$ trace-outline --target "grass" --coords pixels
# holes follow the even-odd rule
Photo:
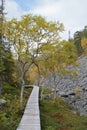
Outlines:
[[[87,117],[82,117],[77,114],[76,115],[71,112],[71,107],[67,104],[63,102],[60,98],[55,99],[57,100],[49,99],[50,100],[46,99],[42,100],[40,103],[41,119],[41,125],[42,129],[40,130],[87,130]]]

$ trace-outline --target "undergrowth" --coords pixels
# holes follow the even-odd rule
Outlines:
[[[87,117],[80,116],[77,114],[73,114],[71,111],[71,107],[67,104],[63,102],[61,98],[56,98],[55,100],[53,99],[45,99],[41,101],[40,102],[41,121],[41,125],[42,129],[40,130],[87,130]]]
[[[18,126],[21,119],[22,115],[19,110],[20,106],[20,87],[10,86],[9,84],[5,83],[4,82],[3,87],[2,99],[6,100],[6,104],[5,105],[0,107],[0,130],[16,130],[16,129]],[[29,89],[25,90],[24,95],[24,104],[23,108],[25,108],[26,103],[29,96],[31,92],[31,91],[30,87]]]

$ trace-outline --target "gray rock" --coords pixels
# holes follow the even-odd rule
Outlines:
[[[2,99],[0,99],[0,105],[2,105],[6,104],[6,100]]]
[[[79,58],[78,63],[79,63],[79,67],[75,69],[77,71],[78,75],[77,77],[68,77],[63,75],[60,79],[60,77],[57,77],[56,82],[58,83],[57,87],[58,91],[57,95],[58,95],[64,98],[65,96],[65,101],[68,101],[72,106],[72,108],[73,106],[76,110],[77,108],[80,113],[80,115],[82,115],[86,116],[87,114],[87,56],[86,56],[82,58]],[[53,77],[51,76],[47,79],[45,79],[45,83],[44,81],[42,85],[44,86],[48,86],[52,88],[54,86]],[[81,88],[81,92],[76,92],[72,91],[77,87],[80,87]],[[70,69],[72,69],[72,66],[67,67]]]

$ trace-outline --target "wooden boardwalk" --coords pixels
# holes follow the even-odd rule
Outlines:
[[[39,96],[38,98],[39,94],[39,87],[37,86],[33,86],[33,89],[31,94],[29,98],[25,109],[24,114],[18,127],[17,130],[41,130],[40,122],[40,118],[39,105]]]

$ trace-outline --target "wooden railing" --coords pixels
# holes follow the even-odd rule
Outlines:
[[[39,105],[39,87],[37,86],[29,86],[34,88],[33,89],[29,98],[25,109],[24,114],[18,127],[17,130],[41,130],[40,122],[40,118]],[[28,87],[27,85],[26,87]]]

